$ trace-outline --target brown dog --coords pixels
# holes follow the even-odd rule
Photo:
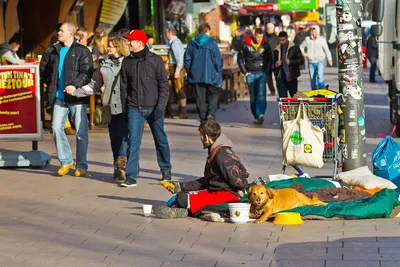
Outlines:
[[[248,197],[248,201],[251,205],[250,210],[250,216],[261,216],[254,223],[262,223],[266,221],[273,214],[283,210],[287,210],[302,206],[320,205],[324,206],[328,205],[325,203],[320,201],[316,195],[311,199],[303,194],[298,192],[295,190],[290,188],[280,189],[275,190],[267,187],[263,185],[255,185],[249,188]]]

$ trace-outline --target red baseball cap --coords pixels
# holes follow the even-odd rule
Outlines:
[[[148,38],[146,33],[140,30],[136,29],[134,29],[127,35],[123,37],[129,40],[131,40],[142,41],[145,45],[147,42]]]

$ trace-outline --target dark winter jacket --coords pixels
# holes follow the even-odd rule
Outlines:
[[[379,49],[378,43],[375,36],[370,36],[367,41],[366,49],[366,54],[368,58],[373,57],[378,57],[378,47]]]
[[[243,74],[250,73],[258,73],[263,72],[267,73],[271,70],[272,62],[272,54],[271,49],[268,44],[264,39],[256,51],[255,47],[251,43],[254,37],[247,37],[244,44],[238,55],[238,62],[240,69]]]
[[[294,40],[294,44],[298,45],[299,46],[304,42],[305,38],[309,36],[309,34],[307,32],[303,31],[302,32],[298,32],[295,37]]]
[[[151,53],[146,45],[143,51],[144,55],[143,57],[135,57],[131,55],[127,57],[123,60],[120,74],[121,78],[120,85],[121,100],[124,110],[127,110],[127,106],[139,109],[157,108],[164,111],[168,102],[169,88],[168,79],[166,69],[161,57],[152,52]]]
[[[270,46],[271,50],[273,50],[279,43],[279,39],[277,35],[275,33],[271,34],[266,33],[265,35],[265,39],[269,46]]]
[[[242,190],[247,188],[249,175],[247,171],[233,151],[232,149],[233,143],[225,135],[221,134],[221,135],[212,146],[209,153],[205,167],[204,176],[202,178],[192,181],[180,183],[180,187],[182,191],[190,191],[207,190],[211,192],[222,191],[228,191],[238,195],[238,191]]]
[[[190,84],[203,83],[212,85],[218,88],[222,86],[222,67],[223,67],[221,54],[219,48],[214,39],[204,34],[199,34],[189,42],[184,57],[184,66],[187,72],[188,76],[188,81]]]
[[[289,71],[291,79],[294,80],[298,78],[301,75],[300,70],[300,66],[305,63],[304,62],[304,58],[300,49],[299,46],[295,45],[294,43],[289,41],[287,51],[285,57],[284,55],[284,59],[289,59]],[[277,45],[274,51],[274,66],[276,66],[276,62],[281,59],[281,48],[280,44],[278,45]],[[280,78],[283,73],[283,65],[279,66],[281,67],[275,67],[275,74],[277,78]]]
[[[64,83],[65,87],[71,85],[77,88],[82,87],[90,82],[93,72],[93,61],[90,50],[86,47],[75,42],[71,46],[65,57],[64,64]],[[40,74],[43,82],[47,83],[48,93],[48,100],[51,105],[54,105],[57,90],[58,72],[58,68],[60,56],[60,50],[63,44],[60,43],[49,46],[45,52],[40,63]],[[80,98],[64,93],[64,101],[67,103],[89,103],[89,97]]]
[[[239,51],[242,47],[244,41],[244,37],[242,36],[235,36],[232,40],[230,48],[230,50]]]

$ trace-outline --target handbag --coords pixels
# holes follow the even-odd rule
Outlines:
[[[117,75],[116,75],[112,85],[111,90],[110,96],[107,103],[101,107],[97,107],[95,110],[94,119],[94,123],[97,125],[108,125],[111,121],[112,114],[111,113],[111,108],[110,104],[112,95],[115,87],[120,75],[120,70]]]
[[[312,124],[305,110],[305,105],[301,102],[296,119],[289,121],[283,123],[284,134],[283,135],[282,149],[285,165],[299,165],[317,168],[321,168],[324,164],[323,159],[324,145],[323,136],[323,132],[320,127]]]

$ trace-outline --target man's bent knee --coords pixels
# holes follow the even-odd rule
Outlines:
[[[188,208],[189,206],[189,196],[188,192],[180,192],[177,194],[176,201],[176,206],[179,208]]]

